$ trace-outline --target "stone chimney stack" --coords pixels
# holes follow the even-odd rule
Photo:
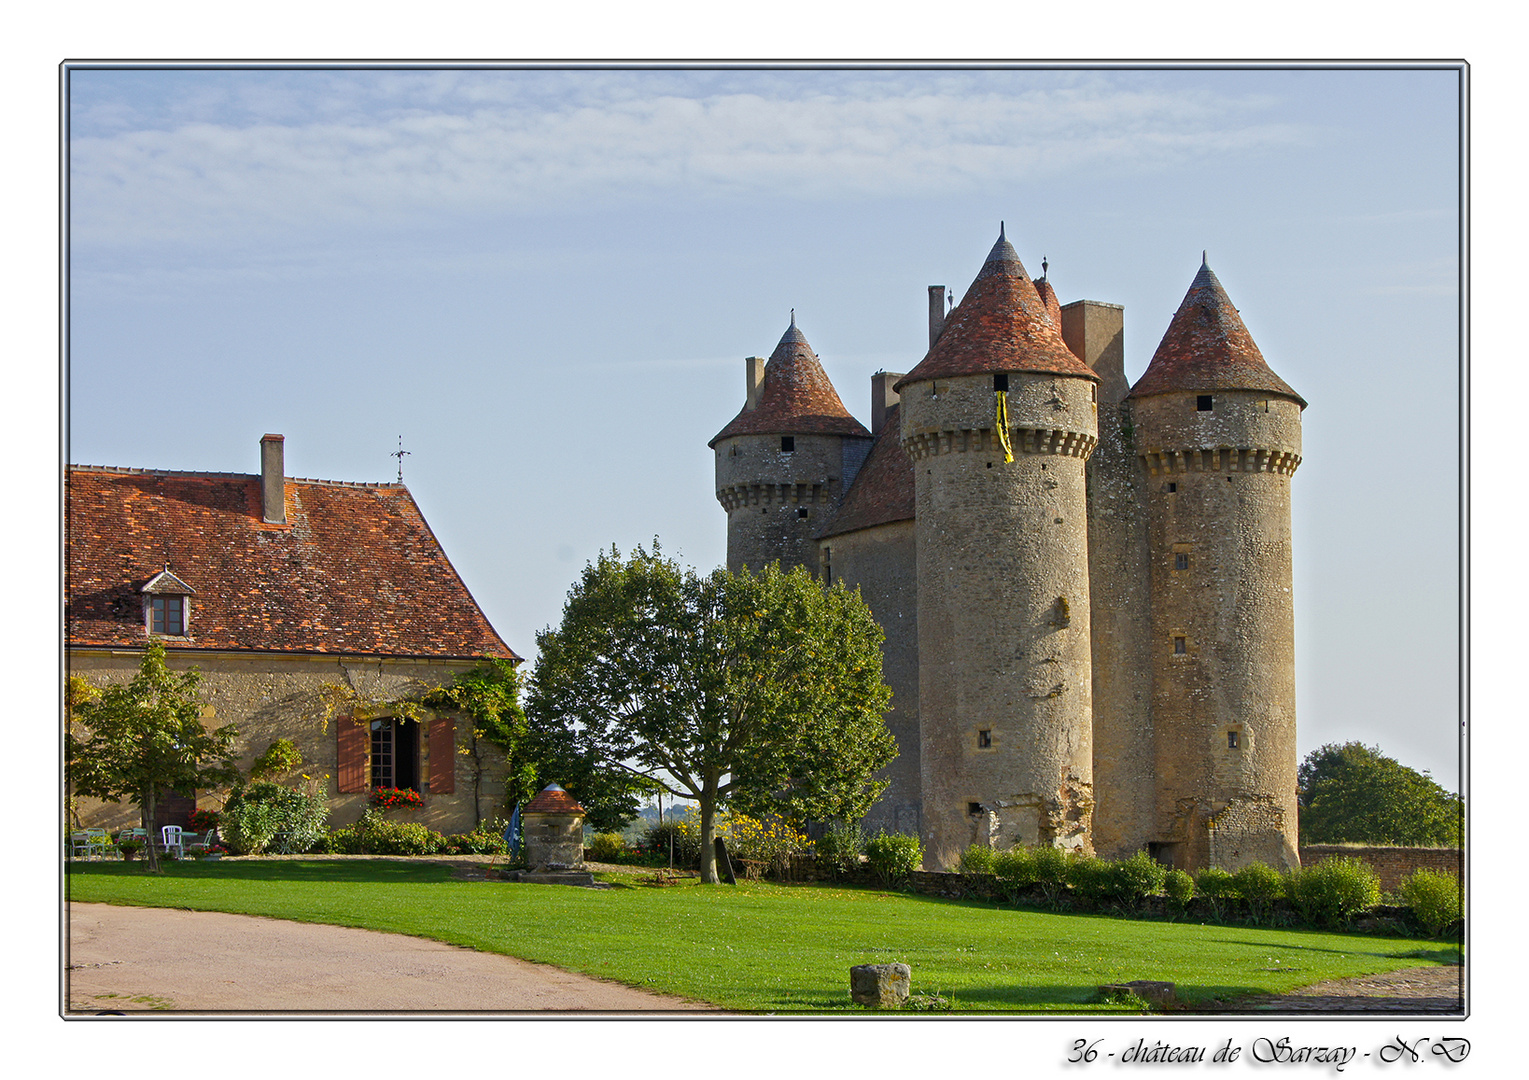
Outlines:
[[[280,434],[265,434],[261,440],[261,470],[263,521],[272,524],[285,524],[284,473],[284,436]]]
[[[892,388],[896,381],[902,378],[902,373],[892,373],[881,371],[871,376],[871,427],[873,435],[878,434],[884,425],[887,415],[891,408],[898,404],[899,394]]]
[[[745,358],[746,372],[746,410],[754,410],[758,406],[766,362],[764,358],[753,356]]]
[[[928,289],[929,307],[929,348],[933,348],[943,330],[946,316],[946,287],[942,285],[929,285]]]

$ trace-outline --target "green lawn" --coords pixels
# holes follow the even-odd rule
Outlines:
[[[1100,1013],[1122,1010],[1098,1000],[1098,985],[1137,979],[1172,980],[1185,1001],[1279,992],[1310,983],[1459,959],[1454,946],[1408,939],[1051,914],[868,889],[744,883],[735,886],[626,887],[606,890],[450,880],[448,868],[425,863],[358,861],[230,861],[170,864],[162,876],[149,876],[130,863],[72,864],[67,878],[70,900],[233,912],[402,933],[542,962],[736,1010],[816,1012],[849,1010],[848,969],[855,964],[901,961],[912,966],[913,993],[951,997],[956,1010]]]

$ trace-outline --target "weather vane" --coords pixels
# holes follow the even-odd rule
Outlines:
[[[403,456],[409,455],[413,452],[403,450],[401,434],[398,438],[399,449],[389,455],[398,458],[398,463],[397,482],[402,484],[403,480],[402,475],[402,460]]]

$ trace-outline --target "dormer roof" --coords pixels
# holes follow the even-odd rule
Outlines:
[[[194,595],[194,590],[167,568],[156,574],[143,585],[139,591],[145,594],[172,595]]]
[[[847,410],[805,337],[796,326],[793,315],[792,322],[767,362],[757,404],[753,409],[745,408],[707,444],[713,448],[722,439],[740,435],[797,434],[837,435],[870,438],[870,432]]]
[[[175,648],[422,658],[518,658],[493,629],[446,556],[406,488],[400,484],[360,484],[287,478],[285,482],[286,526],[263,523],[262,481],[259,475],[175,472],[73,465],[67,472],[66,597],[69,647],[141,647],[147,641],[141,593],[196,595],[195,633]],[[192,590],[180,574],[197,582]]]
[[[1001,228],[1000,236],[960,304],[949,313],[938,339],[921,362],[895,385],[898,390],[914,382],[963,375],[1006,372],[1040,372],[1082,377],[1097,381],[1097,376],[1068,349],[1061,335],[1059,321],[1054,323],[1046,304]]]
[[[1130,391],[1129,397],[1136,398],[1175,392],[1193,393],[1220,390],[1245,390],[1262,391],[1295,400],[1303,409],[1308,403],[1269,368],[1238,312],[1206,260],[1201,266],[1145,372]]]

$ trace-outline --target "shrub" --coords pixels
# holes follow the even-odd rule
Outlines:
[[[921,865],[923,854],[922,845],[918,837],[899,833],[888,833],[882,830],[866,842],[866,852],[871,869],[882,883],[890,887],[900,886]]]
[[[1111,864],[1087,855],[1067,860],[1064,878],[1076,895],[1091,901],[1103,900],[1111,895]]]
[[[1107,875],[1107,894],[1117,899],[1125,901],[1135,901],[1163,892],[1168,870],[1145,852],[1138,851],[1127,859],[1109,864]]]
[[[326,847],[331,853],[348,854],[405,855],[426,855],[442,853],[447,839],[420,823],[391,821],[369,809],[356,824],[332,832],[326,840]]]
[[[328,814],[326,801],[318,795],[295,791],[269,781],[258,781],[233,792],[224,808],[219,825],[220,838],[237,854],[258,854],[266,848],[277,833],[285,834],[292,852],[306,852],[324,837]]]
[[[1049,900],[1056,901],[1068,883],[1068,874],[1069,860],[1066,852],[1061,849],[1050,846],[1043,846],[1034,849],[1033,861],[1035,880]]]
[[[1176,869],[1167,871],[1164,878],[1163,890],[1172,903],[1181,905],[1186,904],[1195,896],[1196,888],[1194,878],[1186,871]]]
[[[1379,902],[1380,892],[1378,876],[1368,864],[1358,859],[1343,857],[1328,859],[1293,873],[1290,880],[1290,900],[1306,921],[1319,925],[1334,926],[1346,923],[1356,915]]]
[[[1234,898],[1240,895],[1233,875],[1224,869],[1217,867],[1208,867],[1198,871],[1194,877],[1194,885],[1198,894],[1213,899],[1225,899]]]
[[[1402,882],[1400,889],[1401,898],[1427,932],[1433,936],[1438,937],[1452,924],[1461,917],[1462,909],[1461,884],[1454,874],[1434,871],[1420,868]]]
[[[792,856],[806,850],[811,841],[777,816],[758,818],[739,813],[729,815],[726,835],[729,851],[741,859],[768,864],[770,875],[778,879],[789,877]]]
[[[961,874],[992,874],[999,854],[988,846],[974,843],[961,854],[958,866]]]
[[[498,819],[489,819],[476,826],[472,832],[446,835],[440,838],[438,845],[438,853],[457,855],[504,855],[509,850],[503,836],[505,823]]]
[[[1233,884],[1238,895],[1247,902],[1250,913],[1255,921],[1260,921],[1272,915],[1275,901],[1286,895],[1286,882],[1277,870],[1261,862],[1254,862],[1236,871],[1232,876]]]
[[[620,833],[607,832],[595,834],[591,838],[590,845],[591,857],[594,861],[608,863],[621,862],[627,855],[627,849],[624,838]]]
[[[681,867],[697,867],[700,861],[699,823],[691,815],[683,817],[670,817],[649,827],[643,835],[642,846],[644,851],[668,860],[672,846],[674,865]]]
[[[815,842],[814,847],[817,863],[830,877],[837,879],[847,877],[859,870],[860,857],[865,848],[866,838],[859,824],[835,821],[829,824],[821,837]]]
[[[997,853],[994,858],[992,871],[998,879],[1003,894],[1012,902],[1037,883],[1036,853],[1033,849],[1017,846],[1005,851]]]

